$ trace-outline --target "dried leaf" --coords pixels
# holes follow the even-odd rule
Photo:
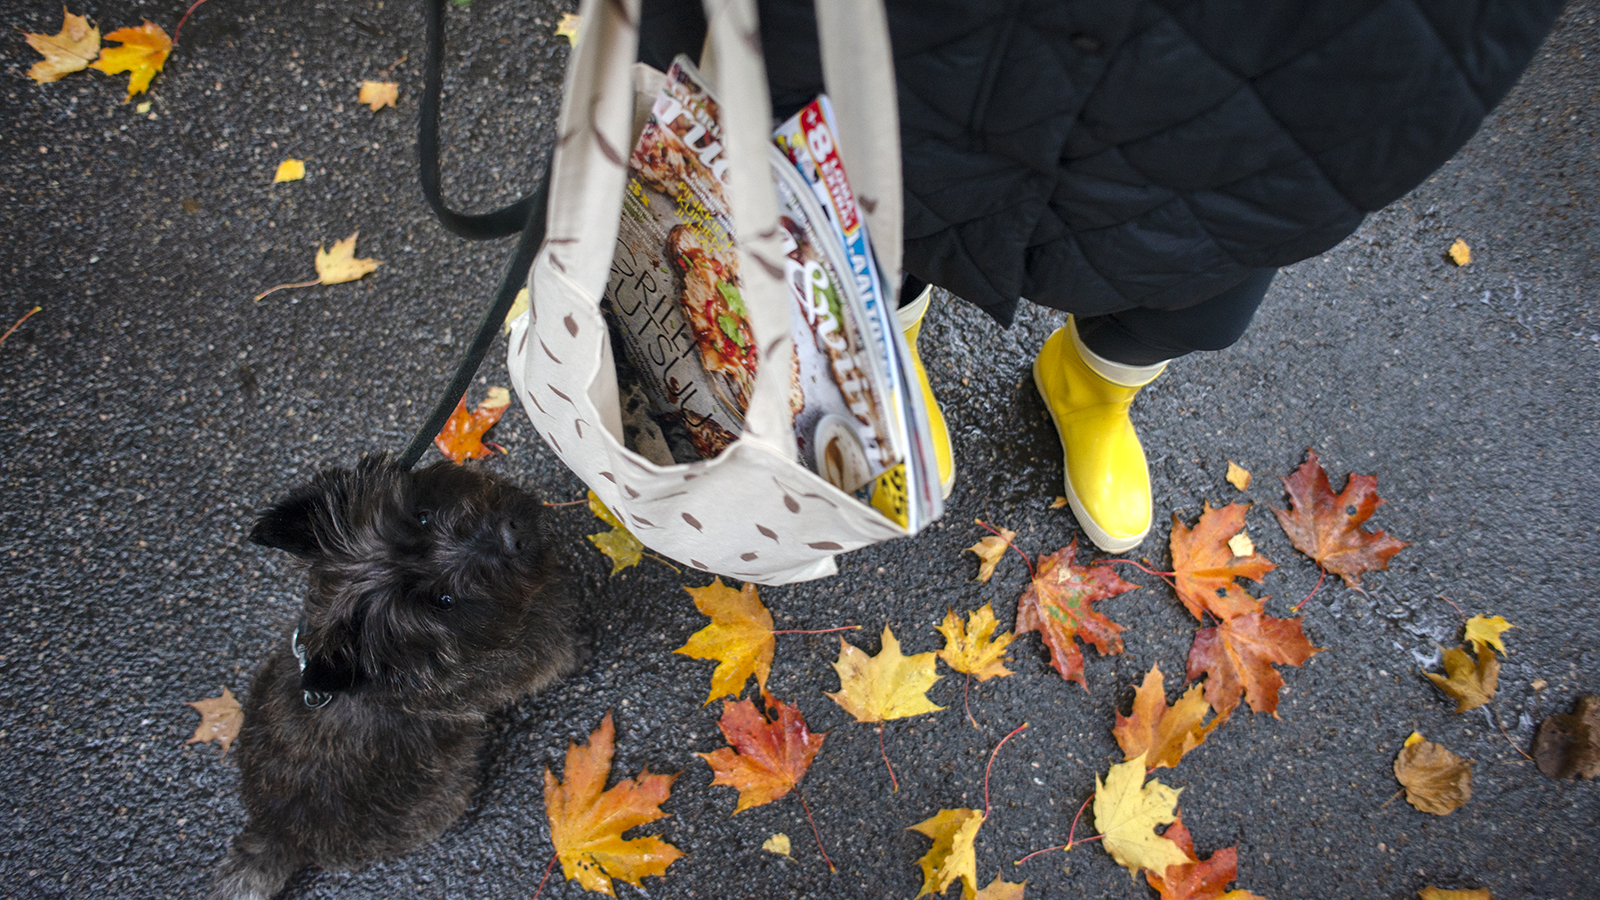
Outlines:
[[[1405,789],[1407,802],[1422,812],[1443,816],[1469,801],[1471,797],[1471,771],[1469,762],[1442,746],[1425,739],[1407,742],[1398,755],[1394,764],[1395,775]]]
[[[979,609],[969,614],[965,627],[953,609],[948,609],[944,622],[935,628],[946,638],[946,645],[937,653],[953,670],[974,676],[982,683],[994,677],[1005,677],[1014,674],[1003,665],[1007,660],[1007,647],[1016,638],[1010,631],[993,638],[998,623],[989,603]]]
[[[1176,592],[1187,609],[1199,620],[1206,611],[1222,621],[1263,610],[1260,600],[1247,592],[1235,579],[1248,578],[1259,583],[1276,565],[1255,553],[1237,554],[1230,543],[1230,538],[1242,532],[1249,504],[1233,504],[1214,510],[1206,502],[1201,516],[1193,529],[1184,526],[1175,513],[1170,538]]]
[[[1202,861],[1195,854],[1192,837],[1182,821],[1181,813],[1163,835],[1166,839],[1176,844],[1189,861],[1181,865],[1169,866],[1161,876],[1150,870],[1145,871],[1147,882],[1159,892],[1161,900],[1264,900],[1259,896],[1244,890],[1225,891],[1226,884],[1236,879],[1237,861],[1236,848],[1231,847],[1216,851],[1208,860]]]
[[[321,284],[330,285],[354,281],[372,272],[381,265],[381,261],[369,258],[357,259],[354,255],[354,249],[359,234],[358,230],[344,240],[335,242],[331,249],[324,250],[320,244],[314,263]]]
[[[1254,544],[1246,532],[1242,531],[1227,540],[1227,546],[1236,558],[1246,558],[1255,554]]]
[[[1229,459],[1226,480],[1238,490],[1243,491],[1247,490],[1251,482],[1251,473]]]
[[[1303,634],[1301,619],[1280,619],[1261,613],[1250,613],[1197,632],[1188,658],[1187,679],[1192,680],[1206,674],[1204,696],[1221,717],[1227,718],[1238,705],[1242,694],[1254,712],[1267,712],[1277,717],[1278,694],[1284,682],[1272,664],[1300,666],[1321,649],[1313,647]]]
[[[724,711],[718,725],[730,747],[707,753],[696,753],[714,769],[713,784],[733,787],[740,793],[735,813],[780,799],[797,787],[826,737],[826,733],[812,734],[796,706],[782,703],[762,691],[766,714],[757,710],[752,700],[724,701]]]
[[[377,112],[386,106],[395,108],[398,97],[398,83],[390,82],[383,82],[363,81],[360,86],[358,97],[358,102],[367,105],[372,112]]]
[[[197,726],[194,734],[185,744],[216,741],[221,745],[224,756],[237,736],[244,717],[239,703],[227,688],[223,687],[221,696],[188,703],[201,713],[203,719]]]
[[[1069,502],[1065,496],[1056,496],[1049,507],[1051,509],[1060,509],[1068,506]]]
[[[1080,638],[1105,655],[1120,654],[1124,648],[1119,634],[1124,628],[1090,608],[1091,604],[1138,588],[1116,575],[1110,565],[1077,566],[1074,562],[1077,546],[1076,537],[1069,546],[1038,560],[1034,577],[1018,602],[1016,635],[1037,631],[1051,652],[1051,663],[1063,677],[1087,688],[1083,670],[1084,659],[1073,638]]]
[[[562,782],[558,782],[547,767],[544,772],[545,798],[553,843],[567,879],[576,879],[584,889],[615,896],[612,877],[641,888],[642,877],[661,874],[682,854],[676,847],[654,836],[624,840],[623,832],[667,816],[658,807],[668,799],[675,775],[650,774],[647,766],[636,779],[623,779],[610,789],[602,790],[609,776],[614,748],[614,725],[609,711],[585,747],[569,742]]]
[[[503,333],[509,333],[515,319],[530,308],[530,293],[528,287],[523,287],[515,297],[512,306],[508,311],[502,329]]]
[[[992,535],[982,539],[970,547],[966,548],[964,552],[971,552],[978,556],[981,564],[976,580],[982,582],[987,582],[992,576],[998,563],[1004,555],[1011,541],[1016,537],[1016,532],[1000,527],[998,536]]]
[[[1471,253],[1469,245],[1463,240],[1458,238],[1453,243],[1449,249],[1448,254],[1450,258],[1458,267],[1468,265],[1471,261]]]
[[[1456,714],[1480,707],[1492,701],[1496,692],[1500,663],[1493,651],[1480,645],[1477,649],[1477,661],[1476,666],[1463,648],[1454,648],[1444,651],[1443,662],[1447,675],[1443,676],[1432,673],[1424,673],[1440,691],[1458,701]]]
[[[581,16],[573,13],[564,13],[554,33],[558,37],[565,37],[568,41],[570,46],[575,46],[579,38],[581,23]]]
[[[468,413],[462,399],[433,442],[441,453],[459,465],[467,460],[489,456],[492,451],[482,443],[483,436],[502,416],[510,404],[509,390],[502,387],[492,387],[473,413]]]
[[[718,576],[712,585],[701,588],[685,588],[701,613],[711,618],[711,623],[692,635],[685,644],[673,652],[697,659],[715,659],[718,664],[712,675],[710,692],[705,703],[723,696],[737,697],[753,674],[764,693],[775,650],[772,616],[760,601],[755,584],[746,583],[740,591],[724,585]]]
[[[1360,573],[1386,569],[1390,558],[1409,544],[1391,537],[1382,531],[1368,532],[1360,527],[1384,501],[1376,494],[1376,477],[1350,474],[1344,491],[1336,496],[1314,450],[1308,449],[1306,462],[1283,482],[1290,499],[1290,510],[1272,509],[1280,524],[1296,548],[1314,560],[1328,572],[1340,575],[1349,587],[1360,588]]]
[[[1093,809],[1095,825],[1104,834],[1103,845],[1116,861],[1136,875],[1142,868],[1165,873],[1169,866],[1186,864],[1189,860],[1175,843],[1154,832],[1156,826],[1173,822],[1180,789],[1173,789],[1155,780],[1145,783],[1145,758],[1141,756],[1132,760],[1111,766],[1103,783],[1098,777]]]
[[[977,895],[976,878],[975,838],[986,817],[983,812],[975,809],[942,809],[934,816],[908,828],[933,839],[934,844],[919,861],[925,879],[917,897],[933,894],[944,894],[950,885],[959,879],[962,883],[963,900],[975,900]]]
[[[127,101],[131,101],[134,95],[145,92],[156,74],[161,71],[172,47],[171,40],[160,27],[146,20],[141,26],[118,29],[106,35],[105,40],[119,42],[121,46],[102,50],[98,60],[88,67],[110,74],[130,72]]]
[[[925,696],[927,690],[942,677],[935,673],[936,655],[933,651],[905,656],[887,624],[882,634],[880,654],[872,658],[840,637],[840,658],[833,664],[840,679],[840,691],[826,694],[860,722],[875,723],[942,710]]]
[[[790,838],[785,833],[775,833],[763,843],[762,849],[768,852],[792,858],[791,853],[792,846]]]
[[[291,159],[286,159],[278,166],[273,179],[274,184],[284,182],[302,180],[305,175],[305,166],[303,160]],[[336,250],[339,245],[335,244]]]
[[[1500,635],[1505,631],[1515,627],[1501,616],[1487,617],[1479,614],[1468,620],[1465,627],[1464,638],[1480,650],[1485,646],[1491,646],[1504,655],[1508,654]]]
[[[998,873],[996,878],[987,886],[978,891],[974,900],[1024,900],[1024,892],[1027,882],[1017,883],[1005,882]]]
[[[1427,886],[1418,891],[1421,900],[1494,900],[1489,891],[1485,889],[1448,890]]]
[[[1184,755],[1204,742],[1208,734],[1227,720],[1218,716],[1208,724],[1203,723],[1212,708],[1203,697],[1201,684],[1192,685],[1172,707],[1167,707],[1164,689],[1164,678],[1158,666],[1153,666],[1136,693],[1130,716],[1116,715],[1114,734],[1127,759],[1144,757],[1149,768],[1175,767]]]
[[[63,7],[64,22],[61,31],[54,35],[46,35],[23,32],[28,45],[45,57],[33,65],[27,74],[39,84],[53,82],[70,73],[86,69],[99,55],[101,39],[98,27],[90,25],[86,17],[73,15]]]
[[[1533,746],[1533,755],[1540,772],[1551,778],[1573,778],[1592,779],[1600,774],[1600,696],[1585,695],[1578,698],[1571,713],[1547,717],[1539,726]]]
[[[612,577],[622,570],[638,564],[642,558],[644,546],[602,502],[592,490],[588,492],[588,506],[594,515],[613,527],[611,531],[590,535],[586,538],[613,561]]]

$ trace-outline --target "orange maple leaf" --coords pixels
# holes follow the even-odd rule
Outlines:
[[[1148,768],[1175,767],[1184,755],[1204,742],[1208,734],[1227,720],[1219,715],[1208,724],[1203,723],[1211,708],[1202,695],[1202,685],[1195,684],[1171,707],[1167,707],[1164,689],[1164,678],[1158,666],[1153,666],[1136,693],[1130,717],[1117,713],[1114,735],[1128,760],[1144,755]]]
[[[1201,517],[1193,529],[1184,526],[1174,513],[1170,543],[1177,594],[1188,610],[1199,620],[1205,611],[1223,620],[1263,609],[1260,601],[1248,593],[1234,579],[1242,577],[1258,582],[1277,566],[1258,554],[1236,556],[1228,541],[1243,530],[1249,504],[1233,504],[1214,510],[1206,502]]]
[[[706,704],[721,696],[737,697],[743,690],[748,679],[753,675],[764,693],[775,650],[772,615],[761,602],[754,584],[746,583],[740,591],[721,583],[719,576],[712,585],[701,588],[685,588],[702,614],[711,618],[711,623],[692,635],[683,646],[672,651],[692,658],[718,660]]]
[[[647,766],[636,779],[622,779],[609,790],[602,790],[610,772],[614,746],[614,725],[609,711],[585,747],[569,742],[562,783],[546,768],[544,773],[545,797],[552,839],[566,879],[576,879],[585,889],[615,896],[611,878],[618,878],[639,888],[644,875],[662,875],[668,866],[683,854],[673,845],[653,836],[630,839],[621,837],[629,829],[668,816],[658,808],[668,799],[675,775],[650,774]]]
[[[435,444],[442,454],[459,464],[467,460],[490,456],[491,450],[482,442],[482,437],[502,416],[510,404],[509,391],[502,387],[490,388],[487,396],[471,414],[467,412],[462,399],[435,439]]]
[[[780,799],[796,788],[823,743],[826,733],[812,734],[797,707],[777,700],[763,690],[762,695],[766,708],[765,714],[757,710],[752,700],[725,701],[719,727],[730,746],[707,753],[696,753],[712,767],[715,776],[712,784],[732,786],[740,793],[735,813]]]
[[[185,744],[216,741],[220,743],[224,756],[239,732],[244,717],[240,705],[228,689],[223,687],[221,696],[188,703],[201,713],[202,718],[193,735]]]
[[[1368,532],[1360,527],[1384,501],[1377,494],[1375,476],[1350,474],[1344,491],[1336,496],[1314,450],[1308,448],[1306,461],[1289,477],[1282,479],[1290,499],[1290,510],[1272,510],[1295,547],[1317,562],[1324,570],[1341,576],[1349,587],[1359,588],[1361,572],[1386,569],[1390,558],[1410,543],[1393,538],[1382,531]]]
[[[1078,566],[1074,562],[1078,543],[1075,537],[1070,546],[1038,560],[1035,575],[1019,601],[1016,622],[1016,635],[1037,631],[1051,652],[1051,664],[1066,679],[1088,688],[1083,673],[1084,658],[1073,638],[1077,637],[1092,645],[1103,655],[1119,654],[1124,650],[1120,634],[1124,628],[1089,607],[1091,603],[1106,599],[1139,587],[1121,579],[1109,565]]]
[[[172,42],[163,29],[147,20],[141,26],[122,28],[105,35],[105,40],[120,42],[121,46],[104,49],[96,62],[88,67],[110,74],[130,73],[127,101],[131,101],[134,95],[146,91],[155,75],[160,72],[172,48]]]
[[[1259,896],[1245,890],[1225,891],[1226,885],[1237,877],[1237,850],[1231,846],[1217,851],[1208,859],[1202,862],[1195,854],[1192,836],[1182,822],[1181,812],[1162,836],[1174,843],[1192,862],[1179,865],[1169,865],[1161,876],[1145,869],[1146,881],[1159,892],[1161,900],[1263,900]]]
[[[1284,682],[1272,664],[1299,666],[1322,649],[1313,647],[1303,634],[1301,619],[1279,619],[1263,613],[1249,613],[1197,632],[1188,658],[1187,679],[1192,680],[1206,674],[1204,696],[1222,719],[1232,714],[1243,694],[1254,712],[1267,712],[1277,717],[1278,694]]]

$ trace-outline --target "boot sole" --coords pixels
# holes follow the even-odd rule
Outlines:
[[[1133,550],[1142,544],[1149,532],[1149,527],[1134,537],[1113,536],[1097,525],[1089,515],[1074,490],[1066,462],[1067,450],[1055,412],[1044,386],[1037,355],[1031,365],[1036,389],[1050,416],[1062,446],[1063,464],[1062,472],[1066,498],[1079,526],[1097,548],[1107,553],[1118,554]]]

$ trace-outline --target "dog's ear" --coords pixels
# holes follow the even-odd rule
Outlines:
[[[253,543],[275,549],[280,549],[302,558],[312,557],[323,551],[324,531],[335,525],[347,501],[351,473],[345,469],[336,468],[322,471],[309,483],[296,488],[285,497],[261,513],[254,524],[248,539]]]

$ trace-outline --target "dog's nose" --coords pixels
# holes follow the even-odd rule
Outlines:
[[[499,528],[499,536],[504,549],[511,554],[520,555],[534,548],[535,535],[532,521],[521,517],[509,517],[501,521]]]

